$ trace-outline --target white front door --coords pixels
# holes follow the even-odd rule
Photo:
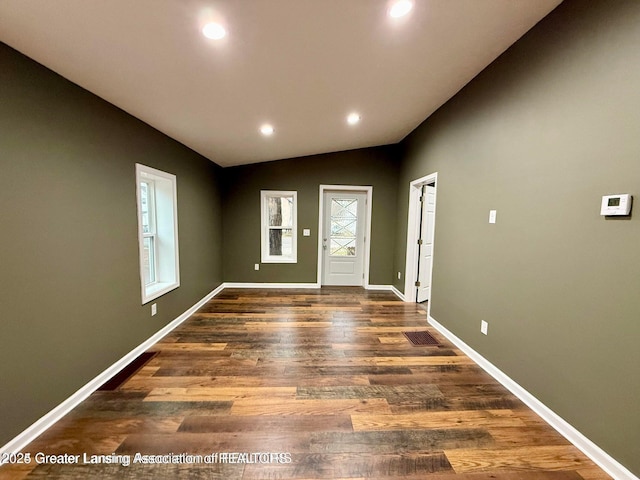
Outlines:
[[[423,186],[422,201],[420,228],[419,253],[418,276],[417,302],[423,302],[430,299],[431,276],[435,217],[435,186]]]
[[[322,244],[323,264],[322,285],[364,286],[365,242],[366,209],[367,192],[325,191],[323,201],[323,229]]]

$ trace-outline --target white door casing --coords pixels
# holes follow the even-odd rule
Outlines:
[[[419,247],[418,273],[417,278],[418,282],[417,299],[418,303],[430,300],[432,259],[435,219],[435,186],[425,185],[422,188],[422,197],[421,201],[422,205]]]
[[[371,197],[372,187],[321,185],[320,191],[319,246],[318,281],[321,285],[368,286],[370,246],[369,240],[370,230]]]
[[[407,302],[417,302],[418,288],[415,283],[418,277],[418,262],[419,258],[418,241],[420,234],[421,206],[420,197],[422,194],[422,187],[426,185],[435,185],[434,208],[434,219],[437,211],[437,197],[438,173],[433,173],[409,182],[409,203],[407,223],[405,268],[404,277],[404,300]],[[435,257],[435,239],[431,250],[432,264]],[[427,313],[430,314],[431,302],[428,302],[427,309]],[[430,282],[430,297],[433,286],[431,279]],[[430,272],[429,278],[433,277]]]

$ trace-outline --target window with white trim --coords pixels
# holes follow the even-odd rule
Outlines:
[[[174,175],[136,163],[136,181],[140,267],[142,302],[144,304],[178,287],[179,279],[178,238],[177,215],[177,183]]]
[[[297,263],[297,191],[261,191],[261,263]]]

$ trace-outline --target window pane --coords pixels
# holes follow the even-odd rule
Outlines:
[[[143,270],[145,285],[148,285],[156,281],[155,268],[155,243],[153,237],[146,237],[143,241]]]
[[[268,197],[268,210],[269,226],[284,227],[289,227],[293,226],[293,197]]]
[[[282,235],[282,254],[288,257],[292,256],[293,252],[293,229],[284,229]]]
[[[150,212],[150,187],[149,183],[145,182],[140,182],[140,195],[141,211],[142,227],[143,233],[151,233]]]
[[[269,231],[269,256],[291,256],[293,253],[293,229],[287,229],[271,228]]]
[[[331,212],[330,255],[337,256],[356,256],[356,250],[357,214],[357,199],[332,199],[331,204]]]

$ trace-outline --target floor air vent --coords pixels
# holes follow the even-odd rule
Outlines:
[[[425,331],[419,331],[415,332],[403,332],[406,338],[415,346],[421,346],[428,345],[432,346],[435,345],[439,345],[439,343],[429,332]]]

